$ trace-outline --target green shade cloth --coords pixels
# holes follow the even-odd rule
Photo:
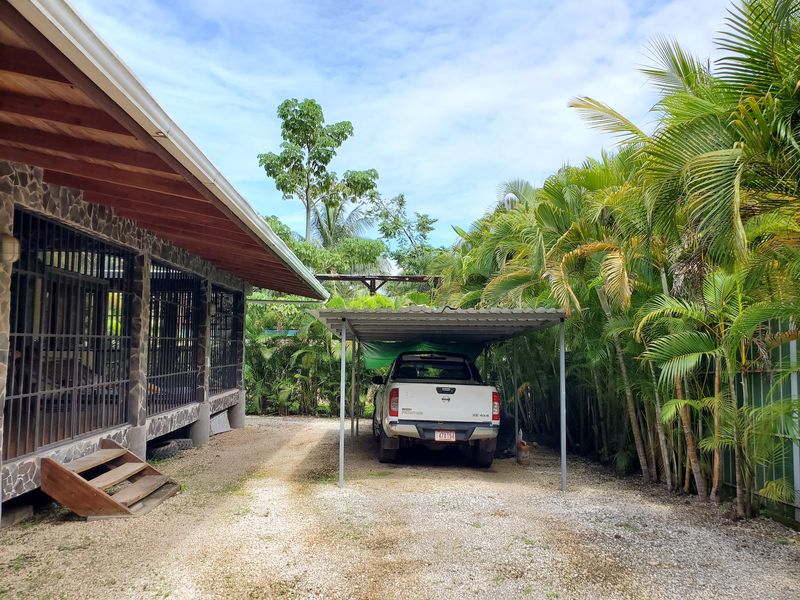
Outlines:
[[[454,342],[450,343],[391,341],[387,342],[361,342],[366,369],[378,369],[389,366],[398,355],[405,352],[425,351],[461,354],[474,361],[484,349],[484,344],[478,343]]]

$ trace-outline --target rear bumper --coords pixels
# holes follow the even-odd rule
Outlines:
[[[496,438],[499,427],[490,423],[470,423],[417,421],[402,420],[394,422],[384,422],[384,428],[388,437],[403,437],[433,442],[435,431],[439,430],[456,431],[456,442],[466,442],[491,439]]]

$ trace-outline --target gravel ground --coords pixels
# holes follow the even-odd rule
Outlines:
[[[510,460],[497,461],[490,471],[475,470],[456,452],[413,452],[399,465],[379,465],[366,426],[354,447],[348,447],[348,486],[342,491],[335,486],[338,424],[330,420],[290,418],[248,418],[247,428],[218,436],[209,445],[160,464],[183,485],[183,491],[141,519],[83,522],[58,511],[0,533],[0,598],[451,598],[458,597],[533,598],[765,598],[800,599],[800,534],[764,518],[745,523],[732,521],[727,510],[699,504],[632,480],[621,480],[589,462],[570,461],[570,494],[558,493],[558,455],[541,449],[533,451],[530,467],[519,467]]]

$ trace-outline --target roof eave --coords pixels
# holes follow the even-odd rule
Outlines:
[[[324,287],[255,211],[245,199],[169,116],[138,79],[87,23],[82,20],[71,6],[65,0],[9,0],[15,9],[54,44],[58,49],[162,146],[270,249],[321,299],[326,300],[330,295]]]

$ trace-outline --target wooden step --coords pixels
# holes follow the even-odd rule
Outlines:
[[[149,495],[156,490],[169,481],[168,477],[163,475],[148,475],[137,480],[130,485],[122,489],[118,492],[112,495],[112,498],[121,504],[129,507],[136,502]]]
[[[127,462],[108,471],[99,476],[88,481],[95,488],[105,490],[119,483],[128,479],[132,476],[141,471],[148,468],[149,464],[142,462]]]
[[[101,449],[91,454],[62,465],[74,473],[80,473],[104,464],[122,456],[128,452],[123,448],[115,448],[111,449]]]

